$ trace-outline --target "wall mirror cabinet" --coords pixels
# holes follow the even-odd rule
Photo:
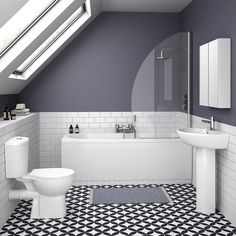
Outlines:
[[[200,78],[199,94],[200,102],[199,100],[201,106],[205,106],[217,108],[231,108],[231,39],[227,38],[220,38],[200,46],[200,74],[199,72]]]

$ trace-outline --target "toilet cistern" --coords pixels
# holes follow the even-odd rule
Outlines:
[[[73,182],[74,170],[70,169],[62,168],[48,168],[34,169],[28,174],[29,148],[29,137],[13,137],[5,143],[5,157],[6,179],[14,178],[18,181],[23,183],[26,189],[9,190],[9,200],[17,199],[18,200],[27,200],[32,199],[31,218],[63,218],[66,214],[66,207],[65,194],[69,189]]]

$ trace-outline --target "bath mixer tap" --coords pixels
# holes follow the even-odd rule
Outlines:
[[[125,136],[125,133],[134,133],[135,139],[136,137],[136,129],[134,125],[133,124],[129,124],[126,126],[127,125],[116,124],[115,127],[115,132],[118,133],[123,133]]]
[[[136,138],[136,114],[135,116],[134,114],[132,123],[128,124],[129,125],[117,124],[115,126],[115,132],[118,133],[123,133],[124,138],[125,138],[125,134],[128,133],[132,133],[134,134],[134,138]]]
[[[209,118],[211,119],[203,119],[202,121],[203,123],[207,123],[210,124],[210,130],[215,130],[215,120],[213,116],[211,117]]]
[[[115,132],[118,133],[132,133],[134,132],[134,128],[133,124],[128,124],[127,126],[125,125],[116,124],[115,127]]]

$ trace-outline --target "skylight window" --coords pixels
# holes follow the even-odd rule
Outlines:
[[[0,75],[2,79],[8,78],[11,73],[35,50],[62,24],[74,13],[76,9],[81,6],[81,0],[29,0],[0,30]]]
[[[21,64],[13,74],[18,75],[20,75],[24,73],[40,56],[49,48],[53,45],[55,41],[65,33],[69,27],[73,25],[82,15],[86,10],[86,7],[84,3],[72,16],[68,18],[66,22],[55,31],[39,48],[29,57]]]
[[[61,47],[79,28],[91,17],[90,0],[87,0],[82,6],[78,7],[78,9],[59,27],[57,29],[49,38],[42,43],[42,45],[37,48],[14,72],[8,78],[25,80],[29,78],[32,74],[36,72],[41,65],[45,63],[45,61]]]
[[[42,1],[29,1],[10,19],[0,30],[0,58],[4,56],[5,53],[27,33],[31,29],[57,4],[60,0],[44,0]]]

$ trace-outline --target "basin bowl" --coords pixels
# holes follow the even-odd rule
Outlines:
[[[185,129],[181,129],[177,130],[177,132],[180,138],[185,142],[190,145],[195,146],[193,147],[212,149],[223,149],[227,148],[229,139],[229,134],[225,133],[221,131],[212,130],[208,130],[203,128],[187,128]]]

